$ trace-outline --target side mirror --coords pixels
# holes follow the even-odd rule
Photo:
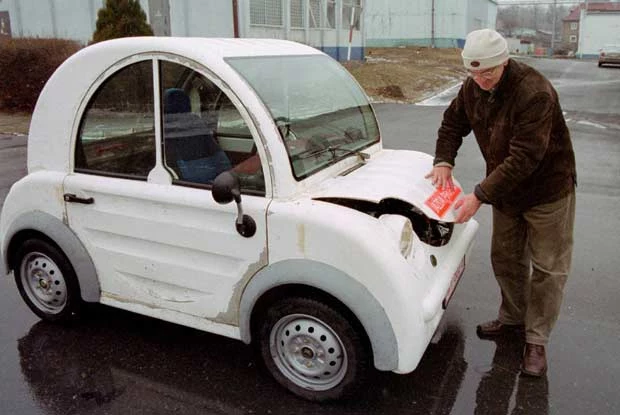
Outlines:
[[[212,196],[215,201],[220,204],[228,204],[234,200],[237,203],[241,203],[240,183],[237,175],[229,171],[225,171],[218,175],[215,179],[212,186]]]
[[[229,171],[225,171],[218,175],[215,179],[212,186],[212,196],[215,201],[220,204],[228,204],[234,200],[236,202],[238,214],[235,223],[236,229],[239,234],[247,238],[252,237],[256,232],[256,224],[252,217],[244,214],[241,202],[240,181],[236,174]]]

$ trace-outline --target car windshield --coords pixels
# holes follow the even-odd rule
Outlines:
[[[267,106],[279,130],[286,147],[295,177],[300,180],[349,156],[359,154],[359,151],[379,141],[379,131],[376,119],[367,98],[357,83],[343,67],[331,58],[323,55],[303,56],[249,57],[227,59],[228,63],[246,79]]]

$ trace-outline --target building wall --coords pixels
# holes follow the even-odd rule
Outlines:
[[[590,58],[597,57],[599,53],[599,49],[606,44],[620,44],[620,13],[589,13],[586,15],[582,12],[579,28],[579,35],[578,56],[586,58]]]
[[[562,28],[562,47],[567,51],[577,52],[577,50],[579,39],[579,22],[575,21],[564,21]]]
[[[510,54],[526,55],[530,54],[534,54],[535,50],[535,44],[519,38],[511,37],[506,37]]]
[[[8,11],[10,20],[12,37],[27,37],[62,38],[78,40],[84,43],[91,37],[95,27],[96,17],[96,12],[102,5],[104,0],[1,0],[0,5],[0,10]]]
[[[365,17],[367,46],[430,45],[431,41],[431,1],[391,0],[368,0],[366,4]]]
[[[365,11],[366,35],[366,45],[370,47],[375,46],[383,46],[388,47],[404,45],[415,45],[445,47],[462,47],[467,33],[472,30],[483,28],[495,28],[497,12],[497,3],[492,0],[425,0],[418,1],[406,0],[367,0]]]
[[[497,6],[494,1],[482,0],[468,0],[468,12],[466,16],[466,33],[475,30],[486,28],[495,28],[496,24]]]
[[[233,5],[238,4],[238,33],[240,37],[260,37],[289,39],[310,45],[324,51],[339,60],[364,58],[364,39],[363,0],[150,0],[138,0],[157,36],[234,37],[235,31]],[[87,44],[91,39],[96,27],[97,12],[104,4],[104,0],[0,0],[0,11],[8,12],[9,26],[13,37],[51,37],[71,39]],[[281,20],[276,24],[258,24],[251,19],[251,3],[255,9],[268,9],[271,14],[277,7]],[[354,14],[354,27],[351,31],[351,10]],[[322,17],[315,17],[319,8],[323,8]],[[327,18],[328,7],[331,11],[331,18]],[[6,12],[1,17],[6,20]],[[316,24],[316,20],[321,20],[321,24]]]
[[[170,16],[171,36],[196,37],[234,37],[233,14],[232,0],[170,0]]]
[[[363,59],[365,42],[364,36],[366,25],[363,15],[367,12],[366,8],[371,0],[295,0],[267,1],[271,15],[276,15],[281,18],[264,24],[253,22],[252,17],[251,0],[239,0],[239,29],[241,37],[260,38],[259,37],[288,39],[309,45],[323,51],[338,60],[346,60],[350,58],[356,60]],[[356,24],[352,31],[350,23],[351,4],[355,5],[354,10],[354,20]],[[327,5],[333,6],[331,15],[328,19]],[[303,7],[294,7],[293,2]],[[275,6],[281,2],[281,8]]]
[[[105,0],[0,0],[0,11],[8,11],[10,20],[12,37],[30,37],[71,39],[86,44],[91,40],[96,27],[97,12],[103,5]],[[139,0],[143,10],[148,11],[148,0]]]

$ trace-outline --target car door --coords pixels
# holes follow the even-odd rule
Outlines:
[[[65,179],[64,190],[68,223],[90,252],[98,274],[102,291],[101,302],[174,321],[182,320],[182,314],[233,325],[237,323],[236,305],[247,278],[267,264],[266,237],[266,212],[269,201],[266,197],[263,165],[255,141],[246,122],[249,117],[238,110],[228,97],[231,92],[221,90],[210,79],[179,63],[155,59],[146,59],[126,65],[113,73],[97,87],[83,113],[75,142],[74,171]],[[235,227],[237,211],[234,205],[218,205],[211,196],[211,182],[218,172],[236,168],[241,178],[243,211],[256,221],[256,233],[250,237],[240,236]],[[244,143],[232,149],[225,146],[227,139]],[[217,135],[219,130],[222,135],[220,145]],[[256,167],[250,171],[244,165]]]

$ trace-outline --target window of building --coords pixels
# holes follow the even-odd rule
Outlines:
[[[575,35],[570,35],[569,38],[569,42],[572,43],[576,43],[577,41],[577,36]]]
[[[283,26],[283,7],[282,0],[250,0],[250,24],[260,26],[274,26],[279,27]]]
[[[142,179],[146,178],[155,165],[156,158],[154,128],[153,73],[152,61],[148,60],[129,65],[115,73],[101,85],[90,101],[82,118],[76,143],[75,158],[75,170],[80,172]]]
[[[322,0],[309,0],[309,28],[319,28],[324,27],[322,8]]]
[[[292,28],[304,28],[304,6],[305,0],[290,0],[290,18],[291,24],[290,22]]]
[[[573,31],[578,30],[578,23],[576,22],[571,22],[570,25],[570,30]]]
[[[336,27],[336,1],[334,0],[326,0],[326,23],[325,27],[328,28],[335,29]]]
[[[335,0],[308,0],[309,9],[308,12],[308,17],[309,21],[308,24],[310,28],[335,28],[335,15],[336,5]]]
[[[354,30],[360,30],[361,4],[361,0],[343,0],[342,17],[342,25],[343,29],[348,29],[352,26]]]

